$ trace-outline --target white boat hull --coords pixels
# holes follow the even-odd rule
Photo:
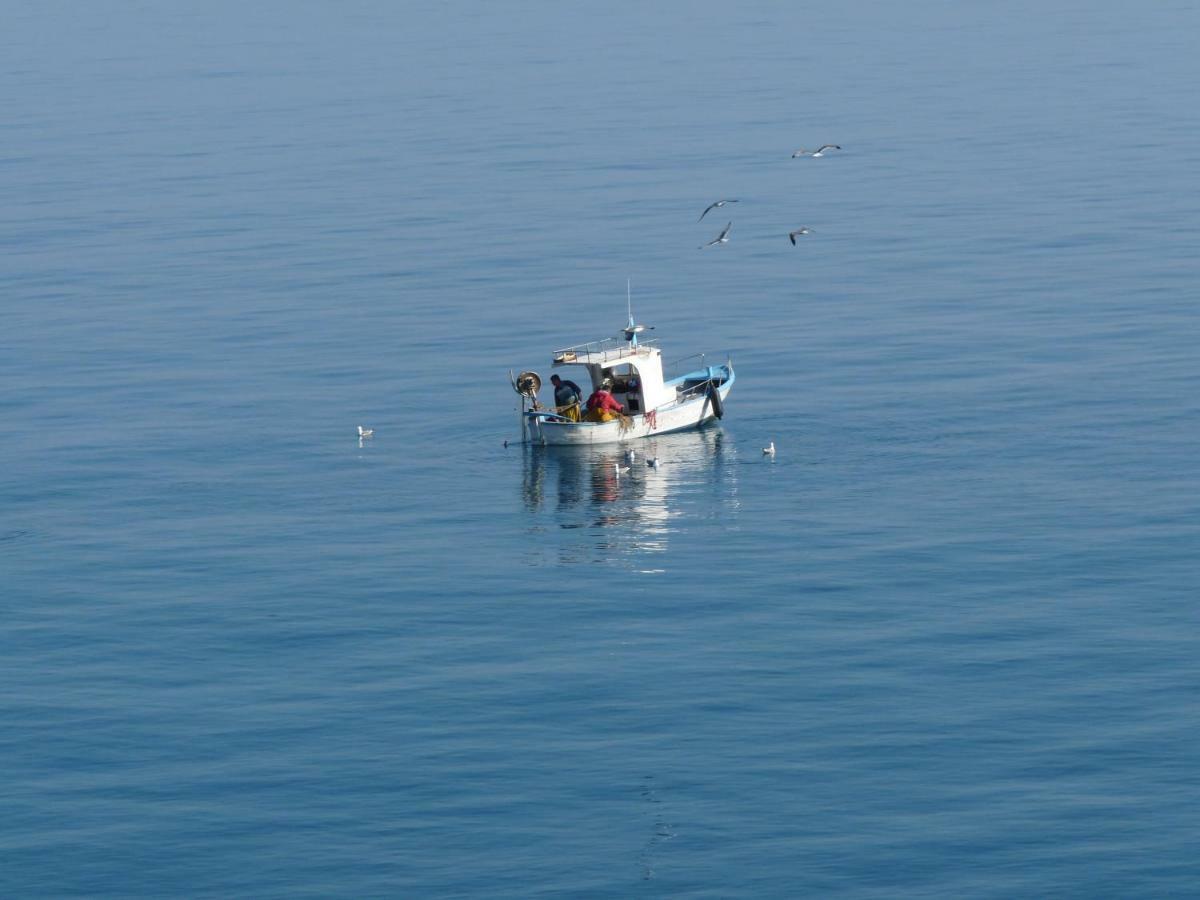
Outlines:
[[[580,446],[626,442],[673,432],[697,428],[717,418],[711,399],[702,394],[678,403],[670,403],[648,412],[629,416],[631,425],[623,430],[619,420],[597,423],[560,421],[531,411],[523,414],[525,437],[529,442],[545,445]],[[723,404],[734,382],[730,380],[716,388]]]

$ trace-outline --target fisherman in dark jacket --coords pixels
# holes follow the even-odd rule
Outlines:
[[[559,375],[555,374],[550,377],[554,388],[556,411],[572,421],[580,421],[580,402],[582,395],[582,389],[572,381],[563,380]]]

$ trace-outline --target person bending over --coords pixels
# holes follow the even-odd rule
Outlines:
[[[588,421],[599,422],[610,421],[618,415],[626,413],[623,407],[611,393],[612,381],[606,379],[594,393],[588,398],[587,405],[588,412],[586,417]]]

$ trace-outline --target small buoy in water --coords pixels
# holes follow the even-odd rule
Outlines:
[[[373,429],[365,429],[362,425],[357,426],[358,434],[359,438],[362,439],[369,438],[373,437],[374,432]]]
[[[764,455],[774,456],[776,452],[775,446],[772,440],[768,445],[761,450]]]
[[[509,443],[508,440],[504,440],[503,443],[503,447],[506,448],[507,448]]]

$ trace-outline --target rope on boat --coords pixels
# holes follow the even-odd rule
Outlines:
[[[572,403],[554,407],[554,412],[569,420],[576,422],[580,421],[581,417],[581,408],[579,402],[577,401]],[[571,415],[572,408],[574,411],[574,415]]]
[[[573,419],[562,412],[567,410],[570,406],[554,407],[553,412],[547,411],[543,412],[543,416],[553,416],[555,420],[567,422],[575,424],[582,424],[591,421],[583,418]],[[630,415],[615,413],[610,421],[614,419],[618,422],[619,429],[619,433],[624,434],[630,431],[634,426],[634,420]]]

